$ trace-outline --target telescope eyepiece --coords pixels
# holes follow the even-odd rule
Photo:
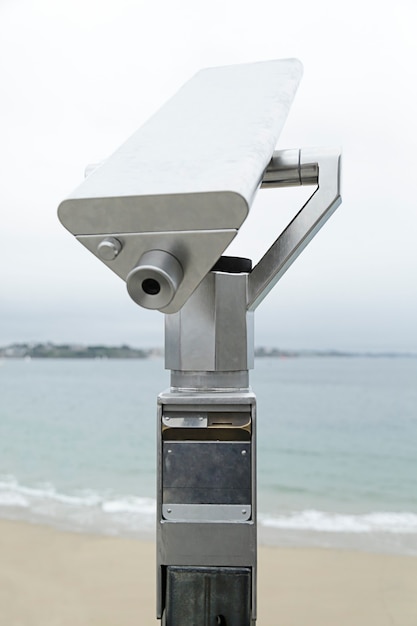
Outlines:
[[[160,283],[156,280],[152,278],[147,278],[142,281],[142,285],[141,285],[144,292],[149,295],[156,295],[160,292],[161,288]]]
[[[182,281],[184,273],[181,265],[177,258],[168,252],[161,250],[152,250],[144,253],[137,264],[128,274],[126,280],[128,293],[133,300],[141,306],[150,309],[164,309],[173,299]]]

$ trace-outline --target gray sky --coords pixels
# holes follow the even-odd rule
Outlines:
[[[124,283],[82,247],[57,221],[56,206],[82,181],[85,165],[106,158],[187,80],[202,67],[293,57],[301,59],[305,73],[278,147],[341,146],[343,150],[343,204],[256,311],[256,344],[282,347],[417,351],[417,215],[413,181],[417,169],[416,4],[413,0],[391,3],[300,0],[296,2],[222,0],[200,3],[193,0],[162,1],[96,0],[0,0],[0,194],[2,241],[0,248],[0,345],[18,341],[40,341],[158,345],[163,344],[163,315],[138,308],[128,297]],[[303,202],[299,190],[262,190],[231,252],[257,259]]]

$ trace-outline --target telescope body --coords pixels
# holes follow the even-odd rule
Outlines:
[[[256,399],[249,385],[249,371],[254,365],[253,312],[340,203],[340,152],[314,149],[274,151],[302,74],[300,62],[290,59],[209,69],[199,72],[112,156],[89,172],[85,180],[58,208],[60,221],[81,243],[126,282],[128,293],[139,306],[165,312],[165,367],[171,370],[170,388],[159,395],[157,415],[157,613],[164,626],[194,626],[199,623],[221,626],[255,626],[257,609]],[[251,260],[222,256],[247,216],[259,187],[276,188],[297,185],[314,185],[314,192],[252,270]]]
[[[141,305],[168,313],[177,312],[235,237],[247,215],[271,158],[301,77],[302,67],[299,61],[292,59],[201,70],[146,123],[112,155],[89,174],[79,187],[58,207],[60,221],[86,247],[123,279],[127,281],[130,295]],[[172,270],[169,256],[159,265],[150,266],[142,257],[151,251],[162,251],[175,259]],[[148,278],[158,282],[160,286],[144,282]]]

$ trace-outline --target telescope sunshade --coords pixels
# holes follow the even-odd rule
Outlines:
[[[246,217],[256,191],[274,150],[294,97],[302,72],[302,65],[296,58],[206,69],[199,72],[190,80],[146,123],[112,155],[94,170],[74,192],[59,206],[59,216],[64,226],[76,235],[111,233],[147,232],[222,228],[239,228]]]

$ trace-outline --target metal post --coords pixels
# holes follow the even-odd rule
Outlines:
[[[249,266],[246,258],[218,263],[216,270],[209,273],[181,310],[175,314],[166,316],[166,367],[171,370],[171,388],[158,397],[158,481],[157,516],[158,618],[163,616],[166,626],[191,626],[201,621],[201,612],[205,611],[205,623],[233,626],[249,626],[256,618],[256,398],[249,388],[248,369],[253,366],[253,315],[247,311],[247,287]]]

